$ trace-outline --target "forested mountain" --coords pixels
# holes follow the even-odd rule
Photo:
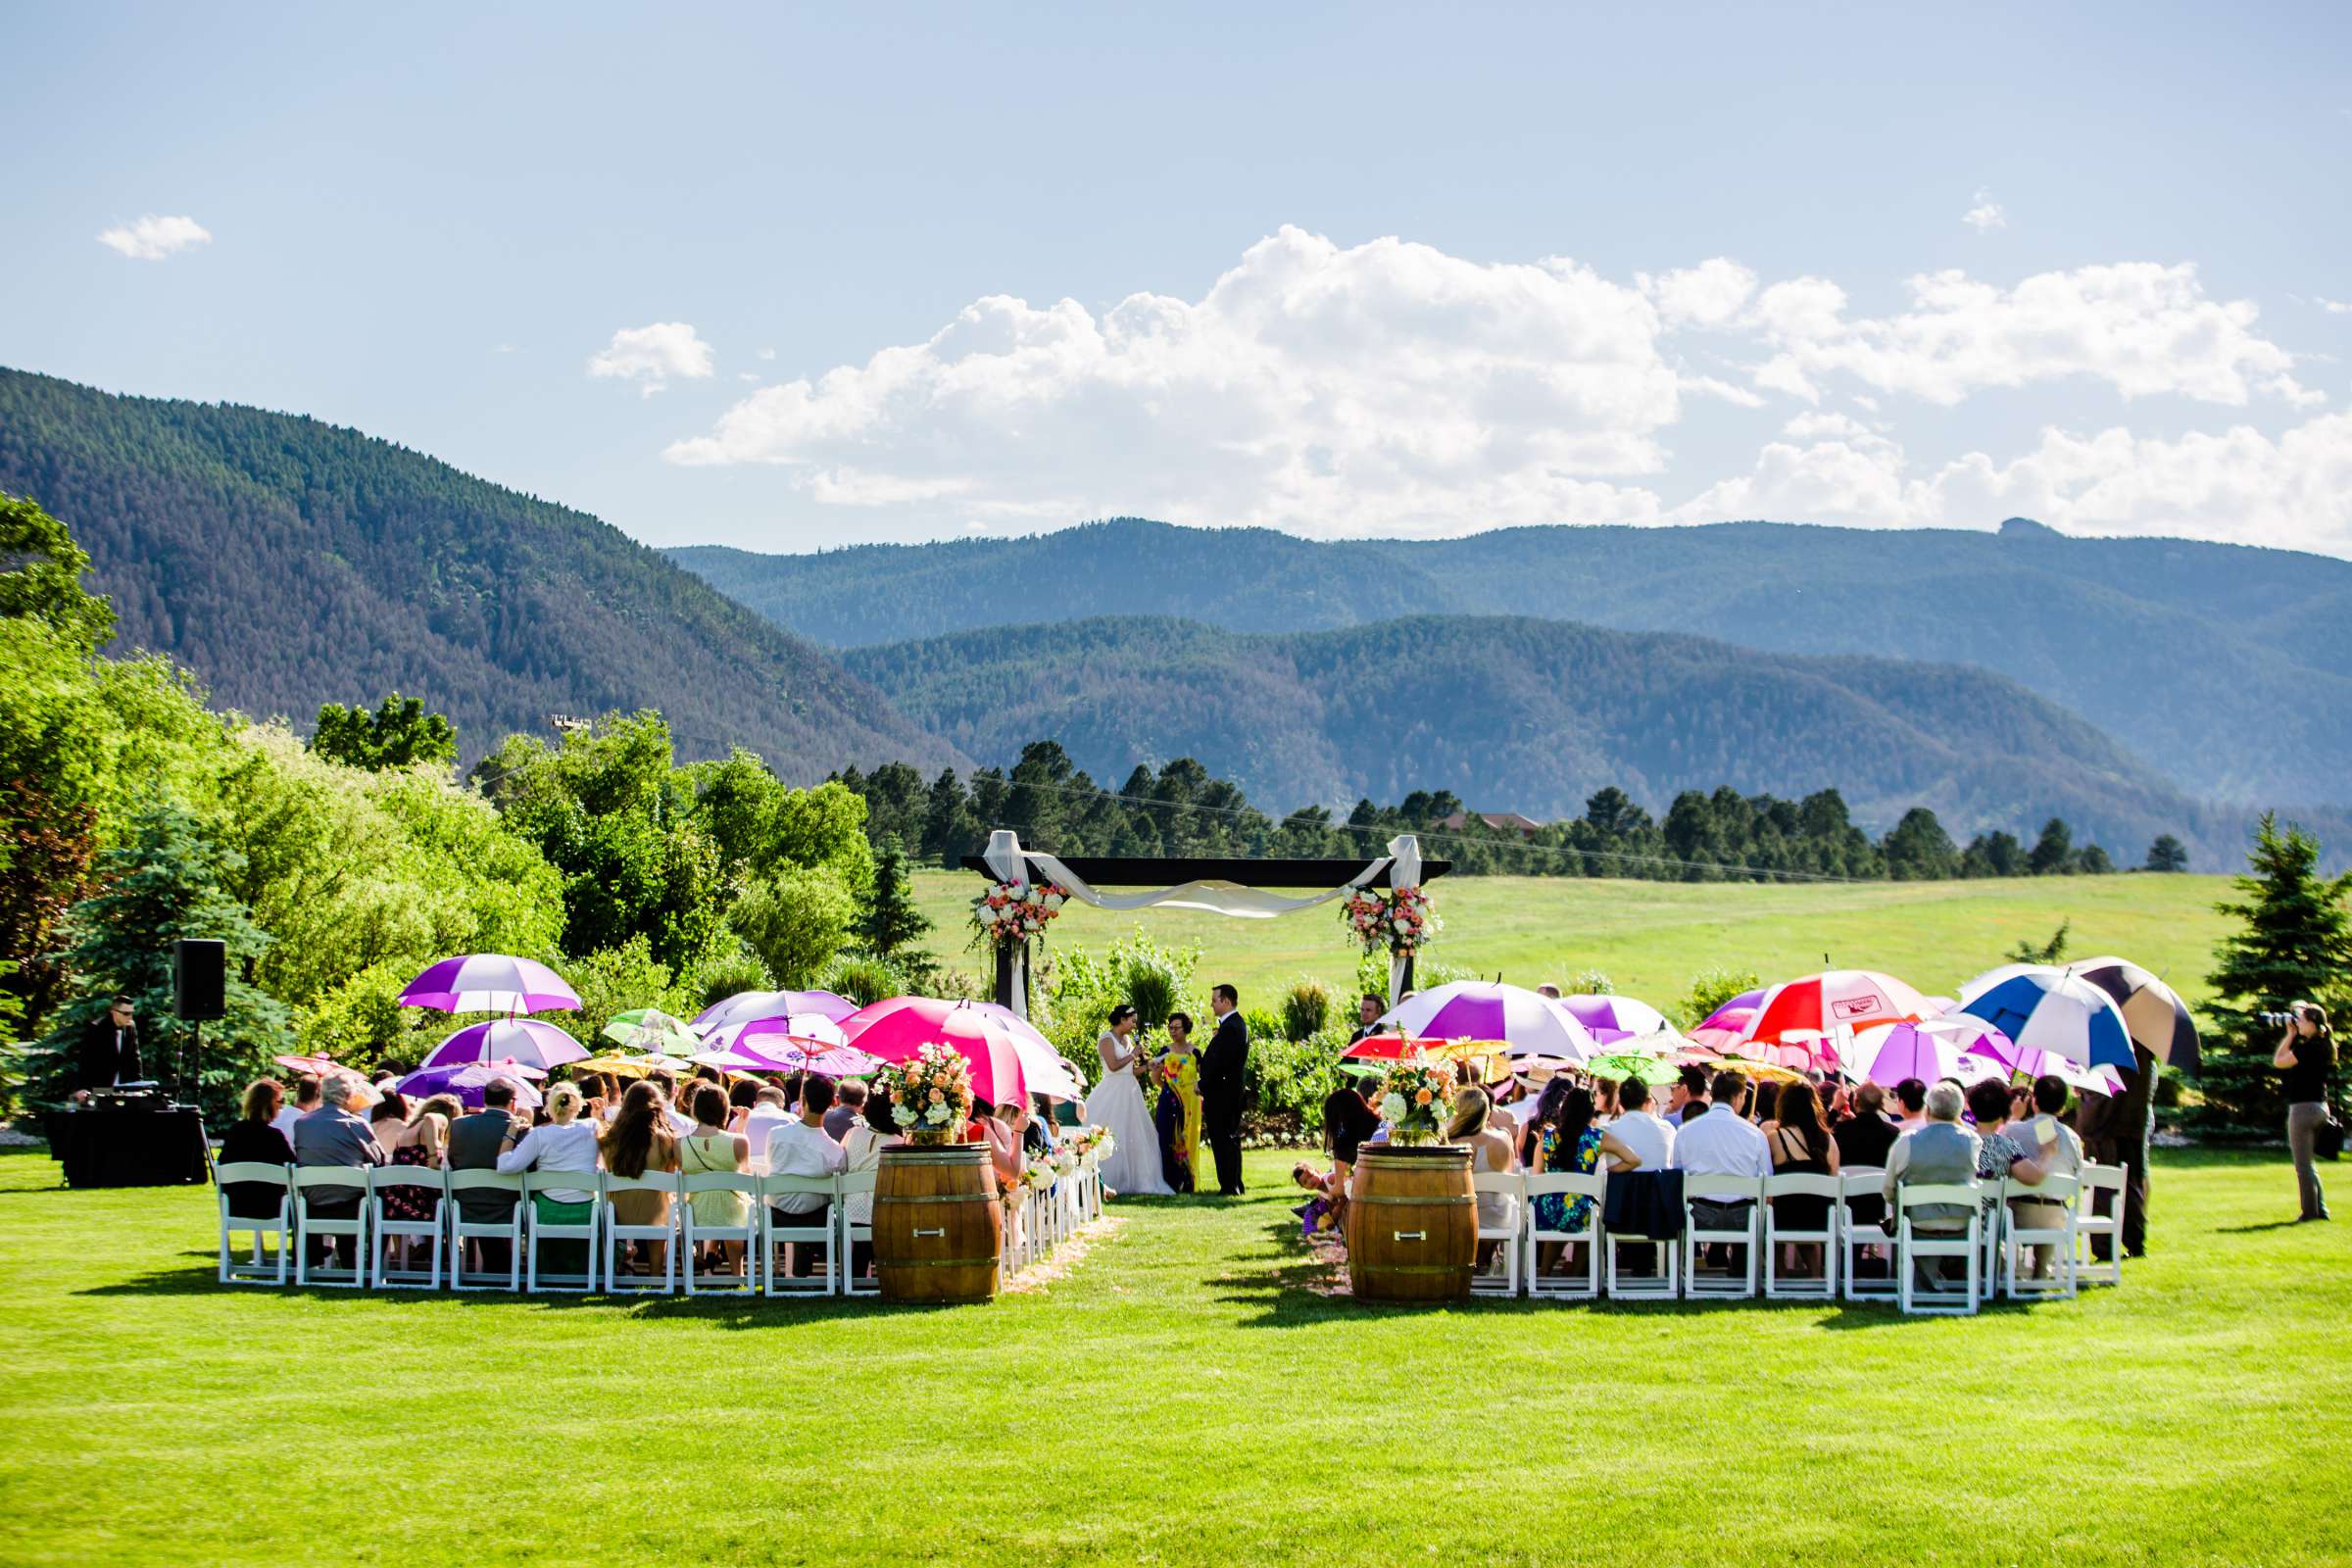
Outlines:
[[[987,630],[850,652],[845,662],[913,717],[983,762],[1010,766],[1027,741],[1052,737],[1094,778],[1121,779],[1135,766],[1190,755],[1270,811],[1447,789],[1478,809],[1516,809],[1541,818],[1577,814],[1594,791],[1615,784],[1657,812],[1685,788],[1796,796],[1838,787],[1862,824],[1884,830],[1914,805],[1932,808],[1956,837],[1991,829],[2027,834],[2055,814],[2132,863],[2157,834],[2191,837],[2205,865],[2235,853],[2238,813],[2204,811],[2088,723],[2001,677],[1965,667],[1849,657],[1764,655],[1698,637],[1622,632],[1531,617],[1407,617],[1371,626],[1286,635],[1239,634],[1172,618],[1125,617]]]
[[[120,627],[115,648],[165,651],[200,673],[219,704],[307,724],[323,701],[366,703],[396,688],[452,716],[467,760],[511,731],[545,731],[550,715],[662,709],[684,757],[723,756],[736,743],[758,750],[788,778],[810,778],[847,763],[902,757],[954,763],[954,749],[915,729],[822,651],[747,611],[596,517],[505,490],[404,448],[307,418],[233,406],[115,396],[44,376],[0,368],[0,490],[32,498],[65,522],[92,558],[91,585],[112,597]]]
[[[1422,612],[1536,615],[1626,630],[1693,632],[1778,653],[1863,655],[1973,664],[2007,676],[2097,724],[2188,795],[2260,803],[2347,800],[2352,747],[2352,563],[2287,552],[2162,539],[2073,539],[2018,519],[1996,534],[1950,530],[1877,531],[1752,522],[1687,528],[1571,527],[1514,529],[1445,541],[1309,541],[1267,530],[1201,530],[1123,518],[1028,538],[853,548],[803,556],[766,556],[708,547],[672,553],[717,588],[825,645],[857,646],[888,633],[932,635],[1036,619],[1049,605],[1079,614],[1171,612],[1234,630],[1278,632],[1357,626]]]

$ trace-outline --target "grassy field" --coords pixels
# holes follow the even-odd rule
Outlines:
[[[2278,1156],[2166,1154],[2159,1163],[2151,1252],[2119,1289],[1960,1320],[1903,1320],[1880,1306],[1585,1307],[1483,1302],[1458,1310],[1369,1310],[1322,1292],[1323,1274],[1294,1241],[1275,1154],[1251,1155],[1249,1200],[1166,1200],[1112,1205],[1119,1229],[1053,1285],[979,1308],[351,1295],[216,1286],[209,1191],[66,1192],[42,1153],[0,1155],[0,1560],[12,1565],[604,1562],[1607,1563],[2306,1564],[2352,1561],[2352,1280],[2344,1227],[2291,1227],[2292,1176]]]
[[[2072,921],[2069,954],[2085,957],[2116,952],[2159,973],[2193,1004],[2204,995],[2214,946],[2229,925],[2213,908],[2230,885],[2219,876],[2118,875],[1956,882],[1766,886],[1460,876],[1432,884],[1446,927],[1430,957],[1529,986],[1594,968],[1607,972],[1618,991],[1672,1009],[1696,971],[1713,966],[1751,968],[1770,981],[1833,965],[1893,972],[1931,994],[1950,994],[1960,981],[1996,964],[2019,940],[2042,943],[2062,921]],[[1246,920],[1191,911],[1160,910],[1119,914],[1072,904],[1053,928],[1049,944],[1102,944],[1139,926],[1159,942],[1202,948],[1201,980],[1231,979],[1243,990],[1245,1006],[1267,1004],[1301,973],[1320,976],[1343,997],[1351,984],[1355,958],[1331,908],[1315,908],[1272,919]],[[924,871],[915,875],[919,902],[936,924],[930,948],[953,963],[979,972],[986,956],[965,950],[969,900],[983,883],[971,872]]]

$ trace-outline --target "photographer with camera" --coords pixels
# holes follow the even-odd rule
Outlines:
[[[2316,1004],[2296,1001],[2283,1015],[2264,1015],[2283,1023],[2285,1031],[2276,1051],[2273,1063],[2282,1074],[2282,1092],[2288,1104],[2287,1139],[2297,1177],[2301,1208],[2299,1223],[2329,1219],[2316,1165],[2323,1130],[2334,1127],[2328,1102],[2336,1055],[2325,1009]]]

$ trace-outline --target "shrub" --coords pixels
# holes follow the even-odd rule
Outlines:
[[[1260,1143],[1312,1145],[1320,1141],[1323,1103],[1337,1082],[1336,1063],[1347,1043],[1347,1030],[1329,1026],[1305,1039],[1294,1041],[1256,1034],[1254,1027],[1245,1074],[1245,1136]]]
[[[1119,960],[1116,984],[1129,1004],[1135,1006],[1143,1029],[1162,1029],[1172,1011],[1184,1010],[1185,995],[1191,983],[1190,964],[1180,965],[1178,956],[1153,948],[1140,945],[1123,953],[1113,950]]]
[[[1681,1027],[1694,1027],[1730,999],[1760,987],[1761,981],[1756,971],[1718,967],[1711,967],[1694,974],[1682,1004],[1684,1016],[1677,1020]]]
[[[731,945],[720,943],[681,978],[680,989],[705,1007],[742,992],[768,990],[772,983],[764,962],[739,940]]]
[[[1329,988],[1318,978],[1303,976],[1293,983],[1283,998],[1283,1036],[1288,1041],[1302,1041],[1322,1031],[1330,1019],[1332,1000]]]
[[[904,977],[896,967],[885,960],[869,956],[838,956],[831,960],[817,977],[817,985],[865,1006],[879,1001],[908,994]]]
[[[1617,993],[1610,977],[1605,971],[1595,969],[1584,969],[1573,975],[1563,988],[1565,995],[1580,995],[1613,996]]]

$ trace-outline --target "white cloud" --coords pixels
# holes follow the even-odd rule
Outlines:
[[[1963,215],[1962,221],[1980,233],[1985,233],[2008,226],[2004,209],[1993,199],[1989,191],[1980,188],[1975,194],[1973,206]]]
[[[213,235],[190,217],[146,215],[132,222],[108,228],[95,235],[98,242],[132,260],[161,261],[190,247],[210,243]]]
[[[728,411],[710,435],[672,444],[667,455],[678,464],[772,463],[789,466],[809,495],[847,505],[956,497],[958,514],[1055,519],[1114,509],[1201,522],[1287,526],[1320,532],[1460,532],[1464,527],[1565,520],[1628,520],[1655,514],[1655,497],[1613,481],[1663,467],[1656,433],[1681,417],[1681,381],[1659,350],[1660,315],[1641,290],[1606,280],[1570,260],[1483,265],[1391,238],[1348,249],[1289,226],[1253,247],[1198,301],[1137,293],[1097,316],[1070,299],[1041,308],[1003,295],[978,300],[927,341],[756,392]]]
[[[759,372],[747,371],[738,371],[736,378],[741,383],[757,383],[762,380],[762,376]]]
[[[1871,388],[1949,406],[1986,388],[2011,388],[2080,376],[2105,381],[2127,398],[2165,394],[2240,407],[2258,390],[2299,405],[2319,400],[2290,375],[2296,357],[2255,330],[2258,310],[2251,302],[2208,299],[2191,264],[2127,263],[2034,275],[2006,290],[1951,270],[1910,279],[1911,308],[1894,317],[1847,319],[1845,291],[1826,280],[1807,277],[1775,284],[1759,294],[1751,318],[1777,353],[1753,373],[1757,386],[1818,401],[1823,380],[1849,375]]]
[[[587,368],[591,376],[619,378],[639,382],[642,396],[650,397],[663,390],[671,377],[707,378],[714,374],[714,353],[690,323],[672,321],[616,330],[608,346],[590,358]]]
[[[1637,274],[1638,284],[1657,305],[1661,317],[1668,324],[1718,327],[1733,323],[1757,288],[1757,276],[1750,269],[1720,256],[1692,268],[1658,275]]]
[[[2326,313],[2332,315],[2352,314],[2352,302],[2339,301],[2322,297],[2316,301]]]

